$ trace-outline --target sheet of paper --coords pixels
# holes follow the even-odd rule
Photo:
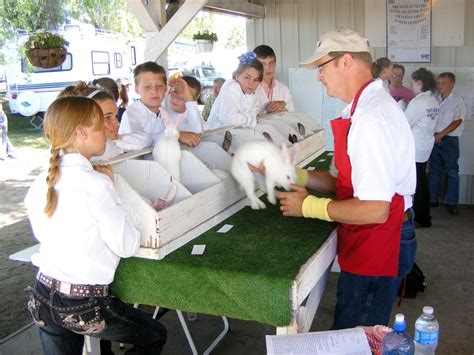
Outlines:
[[[343,329],[341,330],[320,332],[304,333],[292,335],[272,336],[266,336],[267,355],[273,355],[300,354],[327,355],[372,355],[364,330],[361,328]]]
[[[309,171],[313,171],[317,168],[313,167],[315,166],[311,166],[306,169]]]
[[[233,225],[227,224],[223,225],[217,232],[218,233],[226,233],[233,228]]]
[[[202,255],[204,253],[206,246],[207,245],[194,245],[191,254],[194,255]]]

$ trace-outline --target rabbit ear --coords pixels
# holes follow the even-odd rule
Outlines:
[[[297,143],[296,143],[291,147],[290,152],[290,161],[292,166],[296,166],[296,165],[298,162],[298,158],[300,151],[300,145]]]
[[[163,199],[167,202],[171,202],[174,198],[177,192],[177,186],[174,184],[173,183],[167,193]]]
[[[283,142],[281,149],[281,157],[283,162],[286,163],[290,164],[291,163],[291,159],[290,152],[287,146]]]
[[[166,128],[167,127],[169,126],[171,122],[170,123],[170,118],[168,114],[164,109],[160,109],[160,115],[163,122]]]

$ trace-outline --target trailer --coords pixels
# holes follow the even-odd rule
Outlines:
[[[135,66],[144,61],[145,40],[140,37],[131,37],[95,28],[91,25],[81,23],[65,25],[59,33],[69,42],[68,51],[65,62],[61,66],[45,69],[31,66],[26,58],[21,56],[19,50],[28,37],[27,32],[20,32],[18,38],[14,41],[7,42],[2,51],[4,59],[3,72],[5,85],[6,96],[9,101],[9,109],[11,113],[19,113],[25,116],[33,116],[45,112],[61,90],[82,80],[88,82],[101,77],[109,77],[113,79],[124,78],[130,79]]]

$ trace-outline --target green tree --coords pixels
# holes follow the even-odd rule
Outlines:
[[[0,46],[4,44],[6,39],[10,39],[15,36],[16,30],[21,29],[30,32],[40,29],[51,30],[57,30],[64,22],[68,12],[67,1],[55,0],[39,0],[35,1],[19,0],[0,0]]]
[[[241,47],[244,47],[246,44],[246,36],[245,29],[241,26],[234,26],[230,32],[229,36],[226,43],[226,48],[233,49]]]
[[[71,13],[72,17],[79,20],[87,23],[91,23],[94,27],[111,31],[136,35],[142,33],[141,27],[137,19],[132,13],[129,8],[126,0],[69,0],[71,8]]]

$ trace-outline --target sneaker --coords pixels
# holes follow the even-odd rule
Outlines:
[[[430,202],[430,207],[438,207],[439,205],[438,201],[434,201]]]
[[[454,215],[459,215],[459,211],[457,206],[456,205],[452,205],[446,204],[446,208],[449,213],[449,214]]]

